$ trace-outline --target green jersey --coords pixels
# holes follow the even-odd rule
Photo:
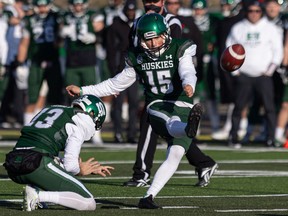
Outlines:
[[[30,42],[28,54],[28,58],[37,63],[40,64],[44,61],[58,61],[58,32],[59,26],[58,21],[58,15],[53,12],[48,12],[47,16],[43,17],[38,14],[26,17],[24,18],[26,32],[28,30],[30,37]]]
[[[67,59],[66,66],[70,68],[93,66],[94,67],[96,63],[95,52],[96,52],[95,43],[85,44],[80,40],[83,35],[90,34],[95,34],[93,27],[93,24],[96,13],[90,10],[84,13],[84,14],[80,16],[76,16],[73,12],[66,12],[62,17],[62,26],[71,28],[71,33],[65,39],[65,43],[67,54]]]
[[[58,156],[59,152],[64,150],[68,135],[65,129],[65,124],[70,123],[74,124],[72,118],[75,114],[74,108],[57,105],[53,105],[45,108],[34,117],[31,122],[23,127],[21,131],[21,135],[15,147],[15,148],[28,147],[34,147],[39,150],[43,150],[53,155]]]
[[[138,48],[131,48],[128,53],[126,60],[128,65],[134,68],[140,80],[140,82],[143,86],[145,91],[146,101],[147,104],[155,100],[159,99],[161,100],[186,101],[191,103],[191,99],[188,98],[183,90],[182,83],[178,71],[179,64],[179,60],[183,55],[186,49],[193,45],[193,42],[185,39],[172,39],[171,43],[168,49],[156,60],[151,60],[143,51]]]

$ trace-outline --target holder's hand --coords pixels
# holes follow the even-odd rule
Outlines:
[[[188,98],[192,97],[194,93],[193,90],[192,86],[188,85],[185,85],[183,89],[187,96],[188,97],[190,97]]]
[[[73,97],[75,96],[79,96],[80,94],[80,87],[74,85],[70,85],[66,87],[66,90],[69,95]]]

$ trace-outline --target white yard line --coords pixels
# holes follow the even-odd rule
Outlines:
[[[231,210],[215,210],[215,212],[222,213],[230,213],[245,212],[279,212],[288,211],[288,209],[233,209]]]

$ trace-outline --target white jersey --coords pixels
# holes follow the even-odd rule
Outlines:
[[[246,57],[242,67],[238,70],[242,73],[252,77],[256,77],[265,74],[271,65],[272,64],[277,65],[277,66],[281,64],[283,57],[283,35],[276,26],[276,25],[268,21],[266,17],[262,17],[258,22],[254,24],[245,19],[235,24],[232,28],[226,42],[227,47],[233,44],[239,43],[243,45],[245,49]]]

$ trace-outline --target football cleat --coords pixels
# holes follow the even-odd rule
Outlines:
[[[200,187],[204,187],[208,186],[209,182],[210,184],[210,179],[214,173],[218,168],[219,167],[217,163],[214,163],[216,164],[211,167],[201,168],[197,168],[195,169],[195,173],[198,174],[198,180],[199,180],[195,185],[195,186]]]
[[[39,191],[32,187],[28,185],[24,187],[23,194],[23,207],[22,205],[23,211],[30,211],[35,210],[39,207],[42,208],[42,206],[39,199],[39,194],[38,196]]]
[[[138,180],[134,178],[132,178],[128,181],[123,183],[123,186],[130,187],[148,187],[150,186],[149,181],[150,183],[150,179],[145,179],[147,180],[142,179],[138,179]]]
[[[141,209],[162,209],[162,207],[156,204],[153,199],[152,195],[150,195],[150,196],[142,198],[140,200],[138,204],[138,207]]]
[[[193,138],[196,136],[200,121],[201,117],[203,113],[203,109],[201,104],[199,103],[198,103],[194,105],[190,111],[188,118],[187,124],[185,130],[186,133],[188,137]]]

